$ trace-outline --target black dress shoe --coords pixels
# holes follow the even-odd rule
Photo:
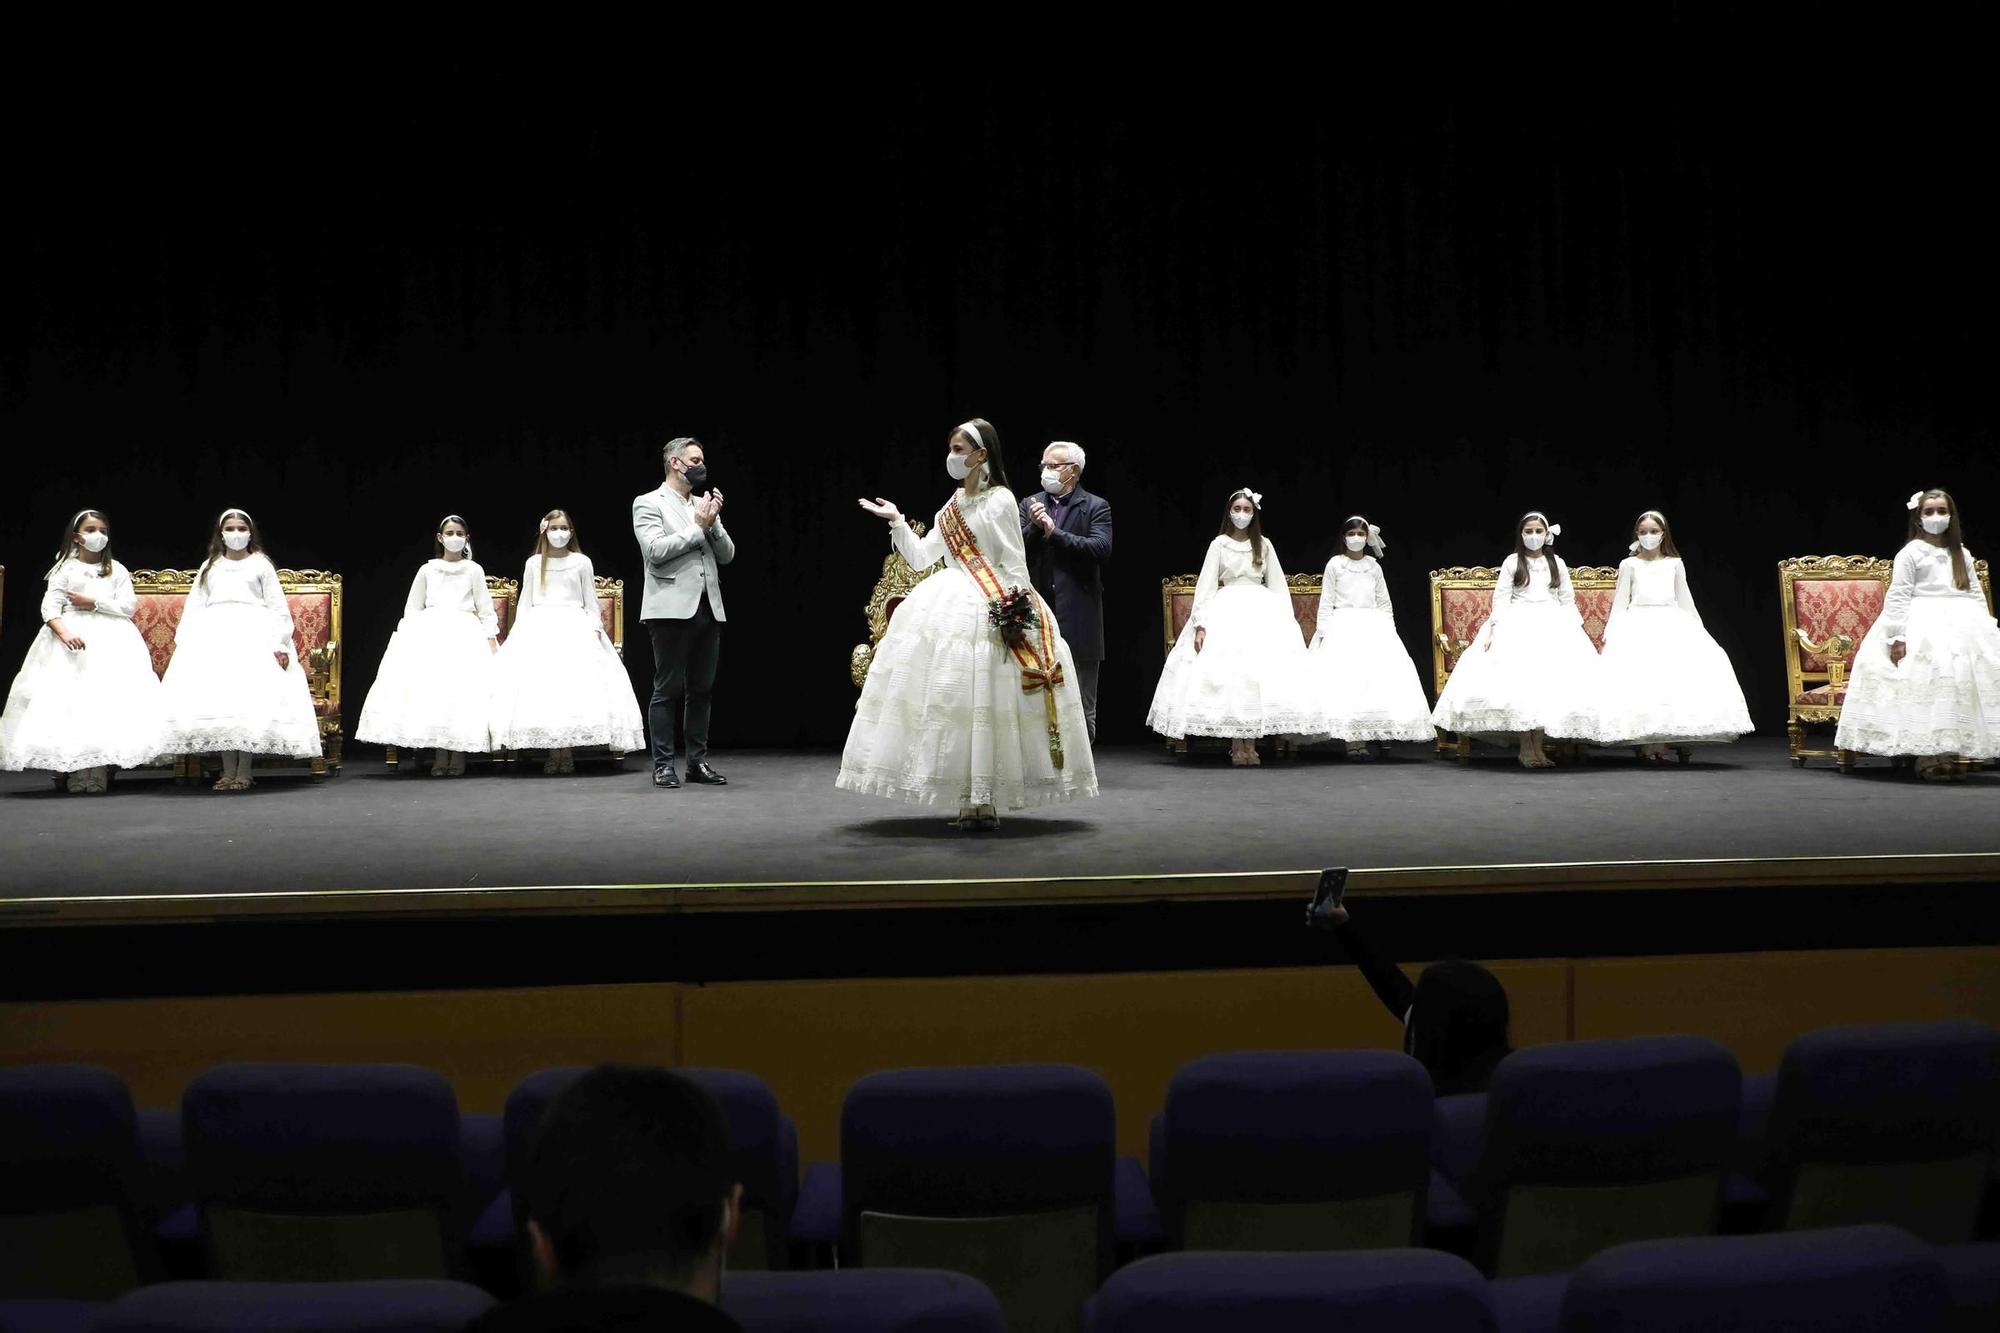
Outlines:
[[[653,784],[659,788],[679,788],[681,783],[673,766],[669,764],[661,767],[656,767],[653,772]]]
[[[699,762],[690,766],[688,777],[689,782],[713,785],[726,785],[727,779],[705,762]]]

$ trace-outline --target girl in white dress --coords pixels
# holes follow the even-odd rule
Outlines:
[[[1149,728],[1174,740],[1193,735],[1231,738],[1231,763],[1242,767],[1259,764],[1255,741],[1261,737],[1325,735],[1325,729],[1309,673],[1306,646],[1293,614],[1289,587],[1273,544],[1262,533],[1260,495],[1246,488],[1232,492],[1219,534],[1208,544],[1190,615],[1166,661],[1147,718]]]
[[[107,791],[110,767],[135,767],[150,763],[165,753],[161,685],[153,670],[149,650],[131,620],[138,603],[128,571],[111,556],[109,522],[100,511],[85,509],[72,518],[47,580],[40,609],[45,631],[36,634],[0,717],[0,770],[46,769],[65,775],[68,792],[97,794]]]
[[[1391,602],[1380,559],[1385,550],[1379,527],[1356,515],[1344,523],[1343,547],[1327,562],[1315,634],[1309,650],[1310,675],[1317,689],[1327,733],[1345,742],[1348,759],[1373,759],[1370,743],[1434,740],[1435,731],[1416,666],[1396,633]]]
[[[1596,740],[1600,663],[1596,650],[1583,626],[1566,563],[1545,548],[1562,530],[1539,511],[1530,511],[1518,520],[1516,546],[1499,568],[1491,612],[1473,642],[1461,655],[1431,716],[1437,729],[1498,740],[1515,739],[1521,766],[1536,769],[1554,767],[1545,747],[1545,738]]]
[[[216,519],[207,556],[197,573],[176,630],[174,652],[163,680],[169,750],[184,753],[218,753],[223,765],[216,791],[239,792],[250,788],[252,756],[259,753],[308,760],[322,749],[307,677],[296,653],[292,616],[274,564],[265,555],[258,530],[245,510],[227,509]]]
[[[1704,628],[1689,590],[1684,566],[1665,517],[1658,511],[1645,511],[1635,522],[1629,556],[1621,562],[1601,656],[1602,686],[1599,737],[1606,743],[1639,745],[1641,758],[1653,764],[1665,763],[1671,750],[1698,743],[1727,743],[1753,730],[1743,694],[1728,657]]]
[[[1920,777],[1962,778],[1965,759],[2000,759],[2000,630],[1986,600],[1971,551],[1963,543],[1960,510],[1946,491],[1934,489],[1916,493],[1909,499],[1908,541],[1895,558],[1883,610],[1857,648],[1835,739],[1840,749],[1886,756],[1915,756]]]
[[[1097,795],[1097,779],[1071,653],[1048,606],[1033,591],[1022,543],[1017,500],[1008,488],[997,430],[981,418],[957,426],[948,439],[947,471],[960,485],[924,535],[917,535],[894,504],[880,498],[859,500],[861,509],[889,522],[891,544],[912,570],[923,571],[943,558],[946,568],[924,579],[899,604],[873,657],[845,746],[836,786],[843,790],[956,809],[955,824],[964,831],[997,829],[999,806],[1017,810]],[[1034,616],[1011,632],[995,624],[997,598]]]
[[[489,710],[499,626],[483,568],[473,560],[467,523],[460,515],[449,515],[441,522],[434,539],[434,556],[419,569],[406,600],[405,613],[389,644],[361,714],[357,735],[361,741],[434,750],[431,776],[463,776],[467,754],[490,751]]]
[[[541,520],[536,550],[524,566],[517,617],[495,661],[490,728],[492,745],[507,749],[546,749],[544,774],[575,773],[574,747],[607,747],[623,755],[644,746],[644,733],[636,698],[623,664],[601,621],[592,562],[580,551],[571,519],[563,510],[552,510]]]

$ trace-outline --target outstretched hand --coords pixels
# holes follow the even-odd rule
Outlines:
[[[894,523],[903,517],[896,505],[878,496],[872,501],[866,498],[859,498],[858,503],[862,509],[873,516]]]

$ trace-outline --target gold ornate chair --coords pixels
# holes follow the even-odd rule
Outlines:
[[[1852,772],[1855,753],[1837,748],[1811,748],[1806,744],[1808,727],[1837,725],[1847,690],[1847,674],[1858,646],[1882,610],[1893,568],[1893,560],[1860,555],[1808,556],[1783,559],[1778,566],[1787,680],[1789,754],[1793,766],[1802,768],[1810,757],[1833,758],[1841,772]],[[1993,605],[1989,562],[1980,559],[1975,565],[1990,611]]]
[[[883,562],[881,573],[863,610],[869,633],[867,640],[853,648],[850,655],[850,678],[857,688],[862,686],[872,663],[876,648],[886,633],[889,622],[903,599],[924,579],[944,568],[943,559],[921,571],[913,570],[893,548]],[[908,523],[913,533],[922,536],[926,525],[911,518]]]
[[[485,579],[498,624],[497,640],[504,645],[519,598],[519,580],[488,574]],[[385,765],[392,770],[398,768],[400,760],[399,747],[386,746]],[[511,764],[514,758],[510,752],[496,751],[489,756],[496,763]]]
[[[1497,567],[1452,567],[1429,572],[1433,659],[1433,699],[1438,698],[1463,653],[1470,647],[1489,615],[1499,571]],[[1600,652],[1616,586],[1616,567],[1571,565],[1569,570],[1571,583],[1586,633]],[[1470,762],[1471,738],[1439,731],[1435,752],[1454,755],[1461,763]]]
[[[328,571],[279,569],[278,574],[293,619],[295,652],[306,673],[323,749],[310,763],[313,780],[320,781],[343,766],[343,741],[341,647],[343,599],[343,576]],[[156,674],[163,677],[173,652],[174,637],[196,570],[144,569],[131,572],[137,600],[134,622],[148,646]],[[188,783],[200,777],[204,756],[182,755],[172,758],[176,779]],[[282,766],[283,760],[259,760],[254,762]]]
[[[1162,579],[1163,656],[1171,653],[1192,613],[1199,574],[1180,574]],[[1309,645],[1316,631],[1324,578],[1323,572],[1290,574],[1286,578],[1293,617],[1300,630],[1303,641]],[[1225,745],[1221,738],[1199,737],[1167,741],[1168,750],[1177,754],[1188,753],[1191,740],[1197,750],[1219,749]],[[1277,753],[1288,755],[1296,751],[1296,742],[1288,738],[1273,738]]]

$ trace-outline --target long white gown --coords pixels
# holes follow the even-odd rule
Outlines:
[[[1022,669],[988,620],[988,598],[943,538],[943,510],[921,538],[902,520],[889,526],[892,545],[912,570],[924,570],[943,558],[947,567],[920,582],[896,608],[865,679],[836,780],[838,789],[956,810],[981,805],[1019,809],[1096,796],[1097,779],[1071,653],[1056,626],[1056,652],[1064,673],[1056,697],[1065,766],[1056,769],[1050,751],[1045,694],[1024,690]],[[1030,588],[1016,499],[1006,487],[991,487],[968,499],[960,491],[952,500],[1003,588]]]
[[[1310,676],[1305,641],[1293,614],[1289,588],[1273,543],[1265,537],[1261,562],[1256,562],[1248,540],[1220,534],[1208,544],[1191,613],[1163,667],[1147,719],[1148,727],[1166,737],[1208,736],[1247,739],[1268,736],[1318,737],[1327,733]],[[1198,653],[1193,642],[1197,629],[1205,630],[1204,646]]]
[[[164,680],[168,749],[182,753],[243,752],[306,759],[323,752],[308,681],[294,638],[292,616],[275,568],[262,553],[252,553],[240,559],[218,558],[199,569],[176,630],[175,646]],[[288,656],[282,669],[274,657],[280,651]]]
[[[1621,562],[1601,658],[1602,680],[1599,739],[1613,744],[1724,743],[1754,730],[1744,697],[1728,657],[1704,627],[1689,590],[1684,565],[1679,557],[1642,558],[1634,554]]]
[[[387,647],[362,710],[356,734],[360,741],[417,748],[432,747],[473,753],[491,750],[490,713],[495,657],[489,642],[500,630],[483,568],[470,558],[453,561],[433,557],[420,568],[407,597],[404,614]]]
[[[1877,755],[1952,756],[1985,759],[2000,758],[2000,629],[1989,611],[1970,549],[1964,551],[1968,588],[1955,587],[1948,549],[1913,539],[1896,556],[1883,611],[1857,647],[1835,740],[1841,749]],[[1889,644],[1901,639],[1907,652],[1900,664],[1890,661]]]
[[[494,663],[490,716],[491,743],[496,747],[521,750],[607,746],[623,754],[645,747],[643,725],[633,688],[620,657],[601,623],[592,562],[580,553],[547,558],[544,578],[542,558],[531,555],[523,571],[517,617]]]
[[[70,557],[50,572],[40,610],[44,625],[34,638],[0,717],[0,770],[72,772],[97,766],[141,767],[167,752],[162,687],[152,668],[149,650],[131,620],[138,602],[128,570],[114,560],[106,577],[102,566]],[[45,622],[56,617],[87,646],[81,650],[67,649]],[[96,604],[88,610],[70,604],[70,591],[88,592]]]
[[[1538,729],[1553,738],[1597,741],[1601,667],[1598,654],[1583,625],[1566,564],[1558,556],[1530,555],[1525,583],[1516,587],[1517,554],[1509,553],[1499,569],[1491,612],[1474,641],[1460,656],[1431,716],[1436,727],[1463,735],[1503,738]],[[1556,585],[1550,586],[1550,559],[1555,563]]]
[[[1429,705],[1414,663],[1396,632],[1388,589],[1379,560],[1370,553],[1355,559],[1341,552],[1330,559],[1325,570],[1316,631],[1309,650],[1309,669],[1329,736],[1345,741],[1432,741],[1435,736]]]

